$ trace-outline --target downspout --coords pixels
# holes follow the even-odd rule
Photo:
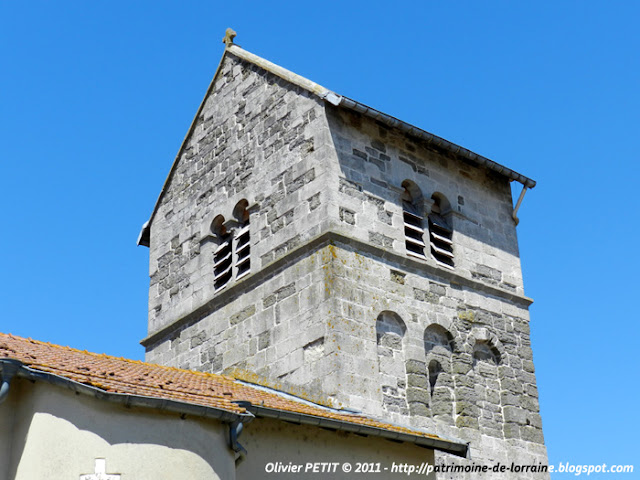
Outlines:
[[[0,404],[2,404],[7,397],[9,392],[11,380],[22,366],[22,364],[20,361],[12,359],[4,359],[0,361],[0,365],[2,366],[2,380],[0,386]]]
[[[514,220],[516,227],[519,223],[519,220],[517,216],[517,213],[520,207],[528,187],[524,184],[518,200],[512,214],[512,216]]]
[[[229,445],[236,455],[235,462],[236,466],[240,464],[245,458],[248,452],[238,441],[238,439],[242,432],[245,424],[256,418],[252,415],[250,416],[244,416],[236,420],[229,424]],[[234,401],[234,403],[246,409],[251,406],[251,402],[247,401]]]

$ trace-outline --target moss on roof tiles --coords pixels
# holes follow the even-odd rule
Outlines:
[[[259,388],[237,382],[234,378],[224,375],[193,371],[89,352],[45,342],[0,333],[0,358],[16,359],[32,369],[52,374],[97,388],[106,392],[128,394],[189,402],[193,404],[223,409],[232,413],[242,413],[246,410],[233,402],[242,401],[279,411],[341,421],[357,425],[364,425],[394,432],[438,439],[436,435],[386,423],[360,415],[329,410],[325,407],[311,405],[303,400],[297,401],[289,395],[285,396]]]

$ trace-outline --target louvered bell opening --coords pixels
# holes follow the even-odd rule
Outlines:
[[[429,218],[430,247],[431,253],[436,261],[449,267],[454,267],[453,254],[452,231],[448,226],[445,220],[437,214],[432,214]]]
[[[230,239],[226,241],[218,247],[214,254],[214,287],[216,291],[225,287],[232,277],[232,252]]]
[[[248,223],[241,229],[240,229],[236,237],[236,258],[237,268],[236,279],[240,278],[250,272],[250,227]]]
[[[403,212],[405,239],[405,243],[408,254],[420,257],[421,258],[425,258],[424,250],[426,246],[423,240],[422,218],[405,210]]]

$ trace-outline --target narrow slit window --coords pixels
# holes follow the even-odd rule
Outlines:
[[[443,371],[441,364],[437,360],[432,360],[429,364],[428,369],[428,373],[430,388],[430,393],[432,397],[433,397],[438,377]]]

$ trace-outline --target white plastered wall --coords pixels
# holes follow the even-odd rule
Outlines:
[[[379,437],[366,437],[344,432],[324,430],[314,426],[298,425],[274,420],[258,418],[246,426],[240,440],[248,451],[246,459],[238,465],[237,478],[241,480],[268,478],[272,480],[309,477],[315,479],[352,480],[356,478],[397,479],[408,474],[392,471],[393,463],[419,466],[424,462],[434,465],[434,451],[408,443],[393,442]],[[279,463],[283,465],[302,465],[300,473],[266,472],[267,465],[271,463]],[[310,470],[305,474],[306,464],[322,463],[339,463],[335,472],[326,470],[334,467],[325,466],[325,473],[321,471],[322,465],[317,465],[318,472],[314,473]],[[356,473],[357,463],[364,464],[380,464],[380,473]],[[347,462],[353,469],[346,474],[341,468]],[[421,475],[420,478],[433,480],[437,477],[433,473],[429,476]]]
[[[227,427],[219,421],[187,418],[181,419],[179,415],[144,409],[127,408],[71,392],[59,387],[41,383],[32,384],[23,380],[14,380],[10,394],[11,401],[0,406],[0,422],[5,422],[7,416],[16,418],[12,430],[0,430],[0,446],[11,444],[10,454],[6,449],[1,454],[2,465],[8,465],[8,471],[0,470],[0,479],[32,480],[37,478],[60,479],[78,479],[81,475],[95,473],[96,459],[106,459],[106,474],[120,474],[120,480],[156,480],[182,478],[195,478],[205,480],[233,480],[235,476],[234,459],[225,439]]]

